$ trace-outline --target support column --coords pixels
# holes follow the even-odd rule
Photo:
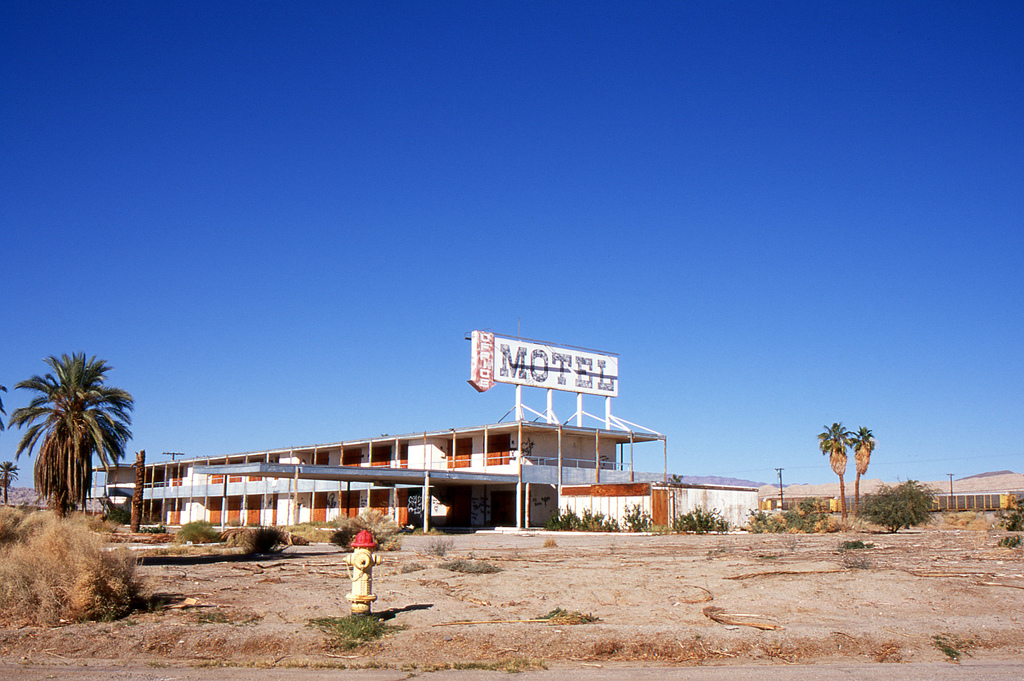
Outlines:
[[[430,514],[431,510],[430,495],[430,480],[429,467],[425,472],[422,496],[423,531],[426,535],[430,528]]]
[[[292,508],[293,524],[297,525],[300,521],[298,498],[299,494],[298,490],[299,474],[299,464],[296,462],[293,484]]]
[[[596,483],[600,483],[601,476],[600,472],[601,468],[601,463],[599,449],[599,430],[595,429],[595,457]]]
[[[529,530],[530,524],[530,509],[531,487],[531,483],[527,482],[525,486],[526,490],[524,505],[525,506],[524,519],[524,528]]]
[[[666,483],[668,482],[667,461],[667,437],[663,439],[664,447],[664,482]]]
[[[605,402],[605,425],[606,429],[611,430],[611,397],[606,395]]]
[[[554,415],[553,408],[553,389],[549,388],[547,391],[547,408],[546,412],[547,418],[546,420],[548,424],[553,424],[557,421]]]
[[[583,423],[583,393],[577,393],[576,425],[578,427],[582,427]]]
[[[557,430],[557,445],[558,467],[558,495],[561,496],[561,489],[563,482],[562,438],[562,428],[560,423]]]
[[[630,434],[630,482],[633,482],[633,432],[631,429]]]
[[[522,385],[516,385],[516,402],[515,406],[516,420],[520,422],[523,421],[522,393]]]

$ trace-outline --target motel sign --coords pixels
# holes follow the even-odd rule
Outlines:
[[[618,357],[575,348],[560,347],[531,341],[501,337],[489,332],[472,331],[471,372],[470,384],[480,392],[487,390],[496,382],[612,397],[618,395]]]

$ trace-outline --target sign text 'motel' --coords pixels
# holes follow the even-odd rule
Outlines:
[[[516,339],[498,337],[489,332],[473,331],[472,338],[471,374],[470,384],[480,392],[487,390],[496,382],[616,397],[618,393],[618,357],[570,348],[564,348]]]

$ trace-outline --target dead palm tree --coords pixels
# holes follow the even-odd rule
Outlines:
[[[62,517],[75,506],[84,507],[91,488],[94,455],[98,456],[105,467],[121,459],[131,434],[129,429],[133,398],[124,390],[103,385],[110,366],[95,356],[86,361],[84,353],[45,358],[54,373],[33,377],[17,384],[16,388],[29,390],[37,393],[28,406],[17,409],[11,414],[10,425],[28,428],[16,451],[16,458],[26,451],[30,457],[36,444],[41,442],[34,470],[34,484],[39,494],[48,499],[53,510]]]
[[[847,512],[845,494],[844,476],[847,464],[847,449],[850,445],[852,433],[843,427],[841,423],[836,422],[830,427],[826,425],[823,432],[818,435],[819,446],[823,454],[828,455],[830,464],[833,470],[839,476],[840,488],[841,517],[846,520]]]
[[[3,503],[6,507],[8,503],[8,489],[12,482],[17,479],[18,466],[9,461],[5,461],[0,464],[0,485],[3,489]]]
[[[856,475],[855,484],[855,503],[854,514],[858,513],[859,509],[859,483],[861,476],[865,474],[869,465],[871,455],[876,444],[871,430],[862,425],[857,432],[851,436],[851,445],[855,454]]]

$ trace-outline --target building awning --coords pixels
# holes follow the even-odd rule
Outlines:
[[[389,486],[398,484],[421,486],[428,474],[432,483],[442,481],[452,484],[516,484],[519,479],[518,475],[437,469],[429,470],[383,467],[339,466],[271,463],[265,462],[195,466],[194,474],[318,480],[332,480],[342,482],[358,482]]]

